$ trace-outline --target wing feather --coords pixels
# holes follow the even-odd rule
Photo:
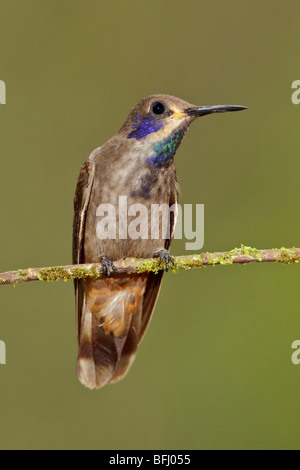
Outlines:
[[[82,164],[77,184],[74,199],[74,210],[73,233],[73,264],[80,264],[85,262],[83,248],[85,223],[87,210],[90,198],[91,191],[94,179],[94,164],[89,158]],[[76,307],[76,316],[78,328],[78,335],[79,335],[81,324],[81,319],[85,281],[76,279],[74,280]]]

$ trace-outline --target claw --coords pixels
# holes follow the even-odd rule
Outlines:
[[[158,265],[160,266],[164,260],[166,267],[166,272],[168,272],[170,266],[170,262],[173,266],[175,266],[175,262],[174,260],[167,250],[161,250],[154,254],[155,257],[159,258],[159,261]]]
[[[100,262],[102,266],[103,274],[108,277],[111,275],[111,271],[114,272],[116,272],[116,268],[111,260],[105,256],[103,256],[100,258]]]

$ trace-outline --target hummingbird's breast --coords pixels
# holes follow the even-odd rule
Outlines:
[[[86,262],[98,262],[99,258],[104,255],[113,260],[129,257],[152,257],[155,252],[165,248],[166,226],[163,222],[162,217],[168,217],[167,213],[156,215],[156,221],[153,212],[159,206],[168,207],[176,184],[175,166],[171,158],[158,165],[151,157],[157,153],[161,159],[162,152],[160,147],[155,146],[150,142],[143,145],[139,142],[126,140],[113,142],[112,138],[108,143],[93,152],[90,157],[95,165],[95,175],[86,219],[85,244],[84,249]]]

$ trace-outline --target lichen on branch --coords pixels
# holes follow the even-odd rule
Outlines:
[[[243,245],[239,248],[235,248],[228,252],[223,252],[205,253],[173,257],[175,262],[175,266],[171,266],[171,271],[176,272],[180,270],[187,270],[209,266],[272,262],[288,264],[296,263],[300,263],[300,248],[293,248],[267,249],[261,250]],[[15,271],[4,272],[0,274],[0,285],[19,284],[32,281],[48,281],[82,279],[87,277],[98,278],[103,277],[103,271],[100,263],[90,263],[92,264],[68,265],[51,267],[19,269]],[[156,273],[161,270],[166,268],[163,262],[160,266],[157,258],[148,259],[128,258],[127,259],[116,261],[114,263],[116,270],[112,276],[120,274],[130,274],[148,272],[152,272]]]

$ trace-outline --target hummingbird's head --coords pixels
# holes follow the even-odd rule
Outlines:
[[[141,99],[131,111],[119,132],[128,139],[133,139],[143,145],[150,144],[153,146],[154,152],[149,158],[149,163],[159,167],[164,166],[169,166],[180,143],[185,133],[193,121],[199,117],[205,115],[220,112],[243,110],[247,108],[240,106],[196,106],[176,97],[162,94],[157,94]]]

